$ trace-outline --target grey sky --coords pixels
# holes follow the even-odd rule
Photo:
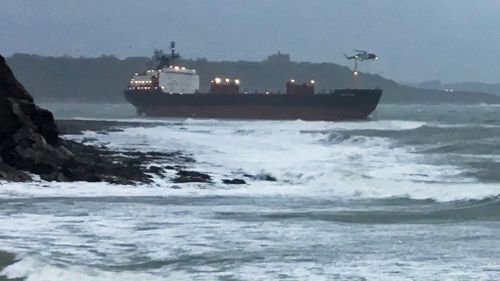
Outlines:
[[[211,60],[260,60],[279,50],[289,53],[297,61],[334,62],[348,65],[342,55],[357,47],[377,52],[383,58],[378,62],[363,66],[365,70],[398,80],[415,82],[430,79],[440,79],[446,82],[471,81],[500,82],[500,64],[496,63],[500,55],[500,0],[271,0],[47,0],[0,0],[0,53],[7,55],[17,52],[51,55],[96,56],[103,54],[113,54],[121,57],[133,55],[149,56],[154,48],[166,48],[171,40],[175,40],[182,55],[192,58],[205,57]]]

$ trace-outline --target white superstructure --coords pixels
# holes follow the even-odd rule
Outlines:
[[[200,83],[199,81],[199,77],[194,69],[188,69],[184,67],[174,66],[170,66],[159,71],[159,85],[161,89],[165,92],[170,93],[183,93],[190,94],[198,92]]]
[[[154,70],[149,70],[145,73],[141,74],[136,73],[132,79],[130,80],[129,87],[130,90],[145,90],[158,89],[159,85],[153,85],[154,76],[158,75],[158,71]]]
[[[159,70],[149,70],[142,74],[138,74],[136,73],[129,83],[129,89],[134,90],[160,90],[165,93],[180,94],[192,94],[199,91],[199,77],[196,72],[196,70],[178,66],[170,66]]]

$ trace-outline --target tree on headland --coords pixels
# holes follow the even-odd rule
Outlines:
[[[95,58],[49,57],[24,54],[15,54],[6,59],[18,78],[32,94],[37,101],[52,102],[103,102],[120,103],[124,102],[123,91],[134,73],[145,71],[152,59],[145,57],[132,57],[121,59],[111,55],[105,55]],[[217,76],[240,79],[242,88],[249,92],[260,92],[264,91],[279,92],[284,92],[286,82],[293,78],[298,81],[304,81],[315,80],[317,92],[328,92],[335,89],[352,87],[352,71],[348,67],[332,63],[321,63],[297,62],[286,60],[281,53],[280,56],[256,62],[248,61],[209,61],[203,58],[194,60],[180,58],[175,62],[190,68],[194,68],[200,76],[200,91],[204,92],[208,91],[210,81]],[[384,90],[381,102],[398,103],[425,103],[448,102],[471,103],[477,102],[498,103],[499,99],[492,95],[470,92],[455,92],[450,94],[440,90],[421,89],[409,86],[402,85],[392,80],[376,75],[362,73],[360,77],[362,88],[380,88]],[[162,63],[168,65],[171,61],[166,61],[164,53],[158,50],[154,53]]]

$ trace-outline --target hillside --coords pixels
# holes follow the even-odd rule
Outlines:
[[[122,96],[122,92],[133,73],[142,71],[149,59],[145,57],[134,57],[123,59],[119,59],[113,56],[104,56],[93,58],[50,57],[22,54],[16,54],[7,59],[17,77],[33,95],[37,101],[50,102],[112,102],[116,103],[125,102]],[[332,89],[352,87],[352,77],[351,70],[347,67],[332,63],[284,62],[265,61],[259,62],[238,61],[234,62],[213,62],[202,59],[196,60],[183,60],[182,64],[196,69],[200,75],[201,91],[207,91],[210,81],[216,76],[223,76],[233,78],[239,77],[242,82],[241,90],[250,92],[261,91],[284,92],[285,82],[292,78],[298,81],[304,81],[313,79],[317,81],[317,93],[326,92]],[[462,92],[456,91],[452,93],[436,90],[423,89],[402,85],[378,75],[361,74],[361,86],[367,88],[373,88],[378,87],[384,90],[382,103],[500,103],[500,98],[489,94],[474,92]]]
[[[488,93],[493,95],[500,96],[500,84],[494,83],[471,82],[451,83],[447,83],[443,84],[441,81],[436,80],[434,81],[427,81],[412,85],[420,88],[429,89],[445,90],[450,89],[456,91],[464,91],[479,92]]]

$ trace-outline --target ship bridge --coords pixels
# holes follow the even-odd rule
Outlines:
[[[145,90],[158,89],[158,84],[154,82],[157,80],[158,72],[160,71],[152,70],[147,70],[146,72],[142,74],[136,73],[130,81],[129,84],[129,89]]]
[[[199,91],[199,77],[194,69],[189,69],[185,67],[175,66],[169,66],[171,67],[166,67],[160,70],[147,70],[145,73],[141,74],[136,73],[129,83],[129,89],[142,90],[160,90],[166,93],[187,94],[192,94]]]
[[[159,72],[159,86],[164,92],[171,93],[177,93],[192,94],[198,92],[200,83],[199,81],[199,77],[194,69],[189,69],[185,67],[175,66],[171,66],[163,68]]]

